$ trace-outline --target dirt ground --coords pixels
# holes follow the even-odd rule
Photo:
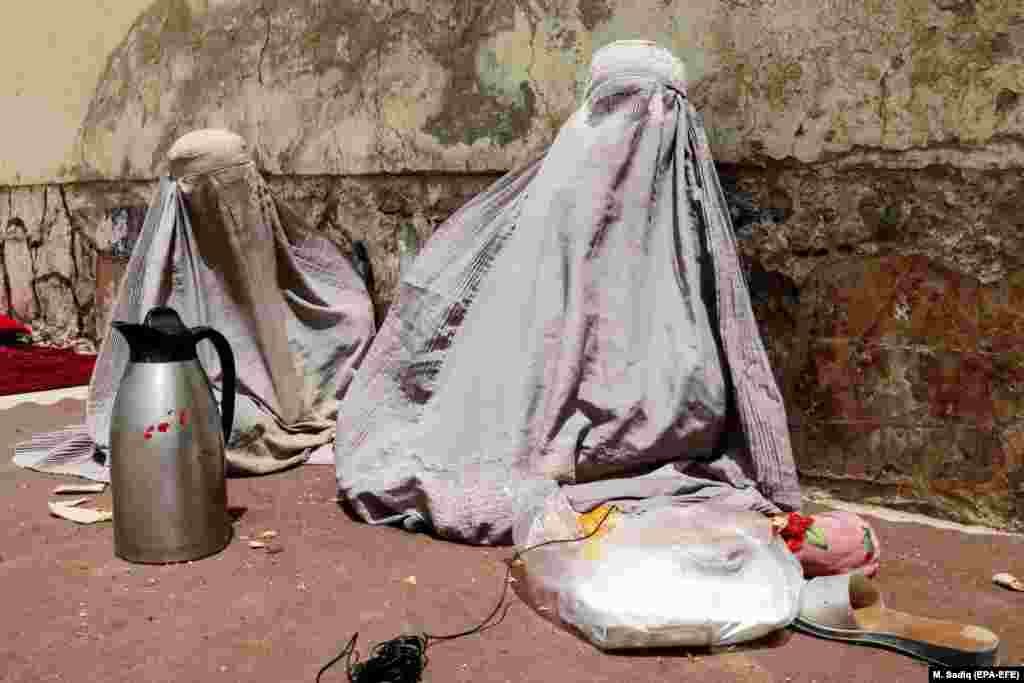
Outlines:
[[[306,466],[272,476],[228,480],[230,504],[241,511],[231,545],[218,555],[192,563],[158,566],[133,565],[114,557],[111,524],[84,526],[50,516],[46,505],[60,478],[17,469],[10,463],[14,443],[34,433],[81,421],[83,403],[67,400],[54,405],[21,404],[0,413],[0,522],[8,531],[0,548],[3,617],[0,621],[0,680],[11,682],[72,681],[82,682],[313,681],[319,668],[358,630],[363,654],[371,644],[411,630],[458,631],[476,624],[494,607],[511,550],[464,547],[393,529],[371,527],[352,520],[337,506],[333,467]],[[707,681],[731,682],[926,681],[926,667],[894,653],[819,640],[785,631],[757,645],[724,652],[670,651],[625,655],[605,654],[547,621],[510,593],[511,607],[503,623],[482,633],[431,647],[425,681],[436,683],[488,682],[593,683]],[[1024,593],[1013,593],[990,584],[993,573],[1008,571],[1024,577],[1024,538],[973,534],[872,518],[882,543],[882,568],[877,580],[890,606],[907,612],[987,626],[1002,637],[1002,664],[1024,662]],[[266,530],[277,531],[280,553],[250,549],[245,539]],[[348,681],[340,664],[324,675],[323,682]],[[110,491],[96,498],[98,506],[110,508]],[[402,580],[415,575],[415,586]]]

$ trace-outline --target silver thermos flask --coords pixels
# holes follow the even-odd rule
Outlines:
[[[111,422],[110,452],[115,555],[126,560],[141,563],[167,563],[194,560],[219,552],[229,543],[232,532],[227,504],[225,445],[231,434],[234,414],[236,375],[233,352],[224,336],[209,327],[186,328],[175,310],[159,306],[149,311],[141,325],[115,321],[111,326],[126,339],[131,357],[116,395]],[[222,371],[222,403],[220,412],[196,350],[197,343],[207,338],[215,345]]]

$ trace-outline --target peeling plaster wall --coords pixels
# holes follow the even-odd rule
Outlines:
[[[96,257],[109,247],[109,209],[145,205],[171,142],[193,128],[224,125],[251,141],[274,189],[343,247],[367,239],[377,276],[378,312],[386,309],[398,277],[399,235],[412,229],[422,241],[441,220],[503,172],[545,147],[576,105],[593,50],[615,39],[647,36],[686,59],[692,100],[705,115],[731,203],[758,315],[788,407],[803,481],[848,496],[1006,528],[1024,529],[1024,254],[1024,5],[1016,0],[516,0],[465,3],[452,0],[156,0],[120,32],[104,51],[83,56],[76,70],[92,78],[64,79],[70,114],[39,154],[19,152],[0,165],[0,306],[54,337],[99,339],[105,329],[105,313],[95,310]]]
[[[17,152],[0,165],[0,184],[154,177],[172,140],[196,126],[224,125],[246,136],[260,150],[266,171],[281,174],[336,174],[492,171],[507,169],[524,150],[544,143],[576,104],[593,50],[614,39],[645,36],[659,41],[687,61],[693,99],[707,117],[720,161],[792,160],[804,163],[831,161],[894,168],[919,168],[935,162],[970,168],[1019,168],[1024,120],[1024,21],[1019,0],[616,0],[509,0],[505,2],[386,0],[324,2],[313,0],[157,0],[145,8],[124,36],[126,12],[133,4],[107,2],[85,22],[79,9],[50,29],[47,40],[77,68],[60,73],[21,37],[11,55],[10,89],[1,96],[7,110],[45,114],[38,102],[47,92],[53,109],[68,109],[51,144],[33,151],[13,129],[4,130],[4,146]],[[26,110],[26,88],[38,104]],[[101,36],[85,44],[82,34]]]

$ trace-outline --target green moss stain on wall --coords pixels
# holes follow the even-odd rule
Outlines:
[[[956,132],[960,140],[969,143],[984,143],[992,137],[1001,120],[997,107],[998,94],[1004,90],[1024,93],[1024,65],[1012,62],[1005,28],[1016,18],[1024,18],[1024,7],[1016,0],[977,0],[965,11],[943,13],[938,21],[930,18],[928,0],[905,0],[900,5],[899,27],[910,37],[910,76],[911,92],[908,107],[912,113],[914,143],[920,145],[930,142],[932,129],[937,122],[929,118],[926,103],[936,95],[943,101],[943,128]]]
[[[736,145],[738,142],[738,131],[734,128],[721,128],[711,126],[707,131],[709,144],[713,147],[727,145]]]
[[[185,49],[197,49],[201,43],[201,32],[193,14],[193,4],[199,13],[205,10],[205,2],[191,3],[187,0],[158,0],[151,10],[156,13],[157,20],[149,24],[143,24],[138,36],[140,55],[145,65],[156,65],[165,59],[166,55]],[[135,85],[138,90],[143,108],[143,126],[148,119],[158,117],[160,113],[162,86],[159,73],[151,72],[139,80]]]
[[[145,64],[156,64],[160,62],[169,41],[172,46],[191,41],[194,26],[192,8],[187,0],[158,0],[149,11],[161,17],[161,21],[139,31],[138,37],[140,53]]]
[[[493,32],[480,32],[475,40],[460,46],[454,54],[443,55],[444,63],[451,69],[452,77],[443,98],[442,110],[428,119],[422,130],[446,146],[459,142],[469,145],[486,138],[500,147],[527,136],[537,113],[537,96],[530,81],[530,69],[534,59],[534,32],[522,10],[512,4],[503,4],[491,12],[504,12],[501,16],[484,17],[478,20],[480,27],[499,26],[505,29]]]
[[[528,63],[516,62],[504,64],[499,63],[496,52],[492,49],[486,47],[478,53],[476,63],[476,72],[480,86],[486,96],[508,100],[512,106],[520,109],[526,107],[526,98],[522,86],[529,83]]]
[[[676,13],[671,16],[669,28],[662,44],[685,63],[687,80],[692,83],[701,79],[707,74],[707,57],[705,48],[694,39],[692,27],[685,20],[685,13]]]
[[[807,74],[800,62],[792,57],[781,56],[777,58],[759,59],[754,55],[755,63],[751,63],[751,56],[738,50],[733,33],[734,17],[722,14],[700,35],[700,50],[690,50],[696,68],[692,70],[692,81],[704,77],[707,68],[705,64],[710,56],[716,64],[715,79],[727,79],[732,85],[732,96],[720,104],[740,109],[750,103],[766,101],[773,112],[785,110],[795,94],[799,92],[801,82]],[[677,27],[676,36],[685,35]],[[673,49],[681,50],[677,40]]]
[[[759,151],[779,159],[790,153],[805,161],[845,152],[850,145],[880,146],[895,150],[944,142],[999,145],[998,133],[1012,135],[1024,90],[1024,71],[1014,26],[1024,15],[1021,0],[965,0],[955,3],[928,0],[848,0],[814,8],[794,1],[725,3],[705,0],[689,5],[658,0],[576,0],[554,3],[526,0],[497,3],[450,3],[443,12],[320,0],[217,2],[206,0],[156,0],[137,20],[91,104],[80,137],[104,173],[115,173],[100,161],[110,143],[144,127],[163,127],[153,158],[157,166],[170,142],[183,132],[212,120],[243,120],[269,138],[289,138],[280,124],[279,102],[302,100],[298,120],[357,117],[384,130],[376,152],[387,165],[411,153],[421,162],[464,155],[466,150],[443,151],[445,145],[532,143],[560,125],[583,96],[594,51],[618,39],[650,39],[683,59],[696,106],[707,112],[715,142],[734,160]],[[388,57],[393,51],[405,58],[419,49],[430,53],[433,78],[413,103]],[[313,129],[286,145],[275,143],[277,158],[297,158],[299,148],[327,145]],[[123,142],[110,151],[116,158],[131,154]]]
[[[843,107],[841,107],[832,113],[830,130],[825,137],[826,142],[833,145],[846,145],[849,141],[849,129],[847,113]]]
[[[803,67],[796,61],[786,61],[769,64],[765,70],[766,74],[766,93],[769,104],[773,110],[779,111],[785,108],[794,85],[803,77]]]
[[[203,39],[202,22],[196,19],[208,11],[206,0],[156,0],[137,20],[135,25],[120,47],[110,55],[103,76],[79,130],[75,163],[67,166],[67,173],[88,180],[94,172],[88,160],[95,159],[103,167],[108,166],[116,124],[123,115],[126,101],[136,97],[142,108],[142,125],[160,116],[164,98],[164,86],[161,82],[160,64],[183,50],[198,50]],[[125,59],[123,55],[134,52],[135,59]],[[140,64],[142,68],[138,74],[133,67]]]

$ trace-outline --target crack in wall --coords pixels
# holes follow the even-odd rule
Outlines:
[[[12,289],[9,276],[6,265],[5,245],[7,236],[8,229],[13,221],[13,193],[10,188],[7,188],[8,208],[7,214],[8,220],[0,233],[0,276],[2,276],[2,285],[4,289],[6,305],[4,313],[9,316],[13,314],[13,310]]]
[[[880,88],[880,94],[878,108],[878,114],[880,122],[880,142],[884,144],[887,135],[888,123],[888,106],[887,104],[889,96],[888,79],[891,73],[887,67],[885,72],[881,76],[879,84]]]
[[[78,239],[85,243],[86,248],[90,249],[95,252],[100,252],[101,249],[98,243],[82,229],[77,229],[74,233],[76,239]]]
[[[383,95],[381,87],[383,66],[379,46],[373,50],[371,59],[375,60],[375,70],[374,74],[375,84],[373,91],[373,105],[376,110],[376,119],[379,123],[384,121],[383,108]],[[384,155],[384,142],[379,135],[374,135],[374,154],[378,159]]]
[[[36,286],[36,280],[38,269],[38,264],[39,252],[44,243],[42,238],[43,236],[43,225],[45,224],[48,205],[48,195],[49,185],[43,187],[43,205],[38,230],[39,237],[35,240],[26,234],[26,241],[29,255],[30,279],[30,287],[37,315],[42,315],[43,311],[41,303],[41,298]]]
[[[33,284],[42,283],[51,281],[55,281],[70,289],[73,287],[73,281],[68,277],[56,271],[53,271],[37,276],[33,278]]]
[[[50,185],[43,185],[42,208],[39,220],[37,233],[38,237],[35,239],[30,239],[30,248],[37,249],[49,236],[49,231],[47,228],[47,214],[49,207],[49,195]]]
[[[271,34],[271,17],[265,2],[261,4],[261,11],[264,17],[266,25],[266,31],[264,41],[259,53],[257,64],[257,78],[260,85],[264,85],[263,74],[262,68],[266,51],[269,45]]]
[[[89,317],[94,307],[92,300],[96,277],[88,261],[101,251],[71,210],[68,184],[59,184],[23,187],[19,193],[7,191],[7,222],[0,226],[0,290],[5,302],[0,308],[0,312],[32,325],[37,337],[47,340],[60,340],[68,336],[96,341],[95,325],[89,325]],[[41,210],[41,214],[26,225],[23,215],[34,215]],[[63,243],[63,232],[66,228],[68,244]],[[117,191],[106,184],[108,191]]]
[[[77,246],[81,231],[76,225],[68,204],[65,188],[63,184],[58,186],[62,209],[69,226],[69,253],[72,271],[70,291],[77,319],[77,326],[79,334],[83,334],[92,341],[96,342],[96,332],[89,334],[86,323],[86,316],[83,312],[84,302],[79,300],[78,291],[78,285],[81,280],[81,268],[79,263]]]
[[[14,288],[10,273],[10,267],[7,261],[7,244],[11,241],[12,235],[11,227],[19,230],[21,235],[21,240],[25,242],[26,248],[28,250],[29,238],[27,228],[22,218],[18,216],[11,215],[6,224],[2,243],[0,245],[4,247],[4,260],[2,264],[4,268],[4,277],[7,288],[8,302],[8,309],[14,316],[17,312],[14,305]],[[13,198],[11,201],[11,214],[13,214]]]
[[[530,60],[525,69],[527,77],[527,81],[534,89],[544,109],[544,117],[549,118],[551,114],[551,108],[549,103],[541,88],[537,87],[536,79],[533,73],[536,62],[538,26],[538,19],[532,14],[532,5],[527,1],[524,12],[530,25],[531,36],[530,39]]]

